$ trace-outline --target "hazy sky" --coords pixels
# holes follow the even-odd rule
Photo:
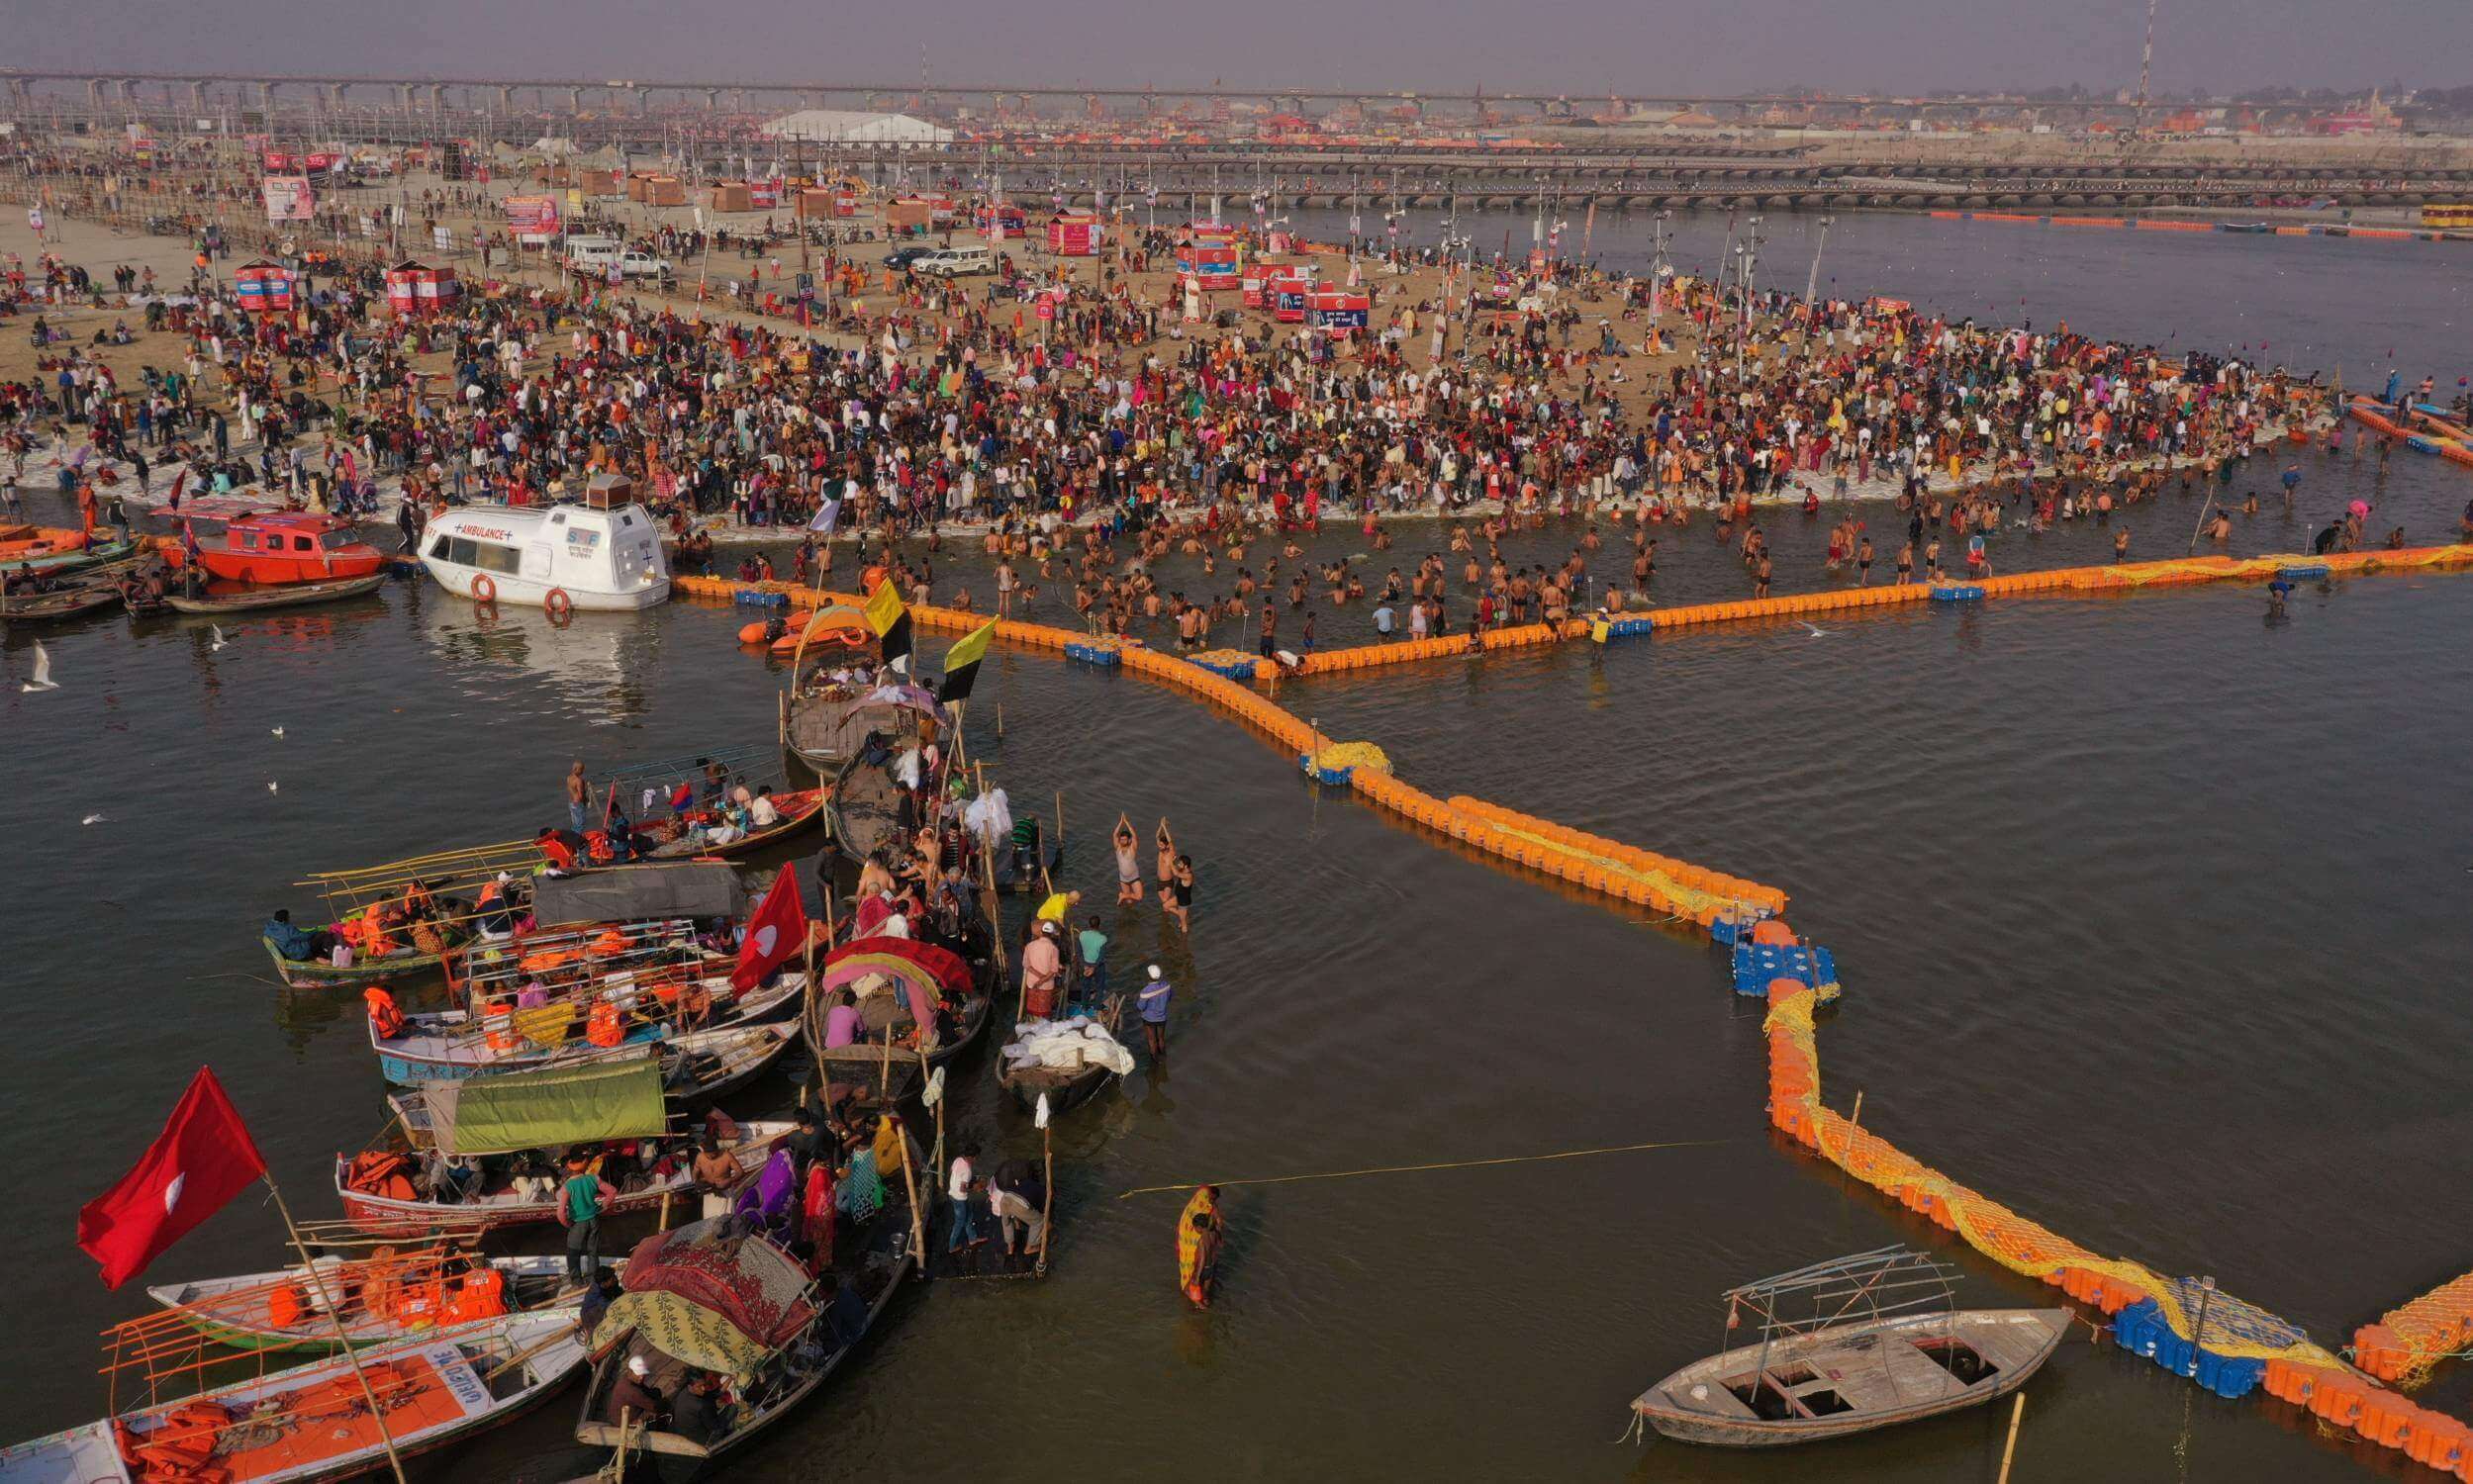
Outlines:
[[[0,68],[106,67],[336,73],[904,83],[918,76],[923,45],[933,76],[954,83],[1261,85],[1392,89],[1483,87],[1518,91],[1730,93],[1805,84],[1836,90],[2135,85],[2146,0],[942,0],[938,3],[698,0],[669,4],[616,4],[595,0],[7,0]],[[2384,81],[2448,87],[2473,82],[2473,2],[2445,0],[2162,0],[2154,82],[2158,95],[2269,84],[2357,88]]]

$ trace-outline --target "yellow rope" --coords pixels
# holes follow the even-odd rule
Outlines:
[[[1618,1153],[1716,1146],[1738,1142],[1732,1139],[1662,1142],[1575,1150],[1546,1154],[1265,1177],[1241,1178],[1134,1188],[1118,1194],[1120,1200],[1143,1194],[1192,1191],[1206,1184],[1221,1186],[1273,1184],[1345,1178],[1387,1173],[1417,1172],[1555,1160]]]

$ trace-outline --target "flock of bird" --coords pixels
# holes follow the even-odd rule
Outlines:
[[[61,690],[60,684],[53,679],[51,660],[47,648],[39,639],[35,644],[31,678],[20,685],[21,695]],[[210,651],[221,651],[229,643],[219,625],[212,625]],[[81,824],[87,826],[107,822],[106,816],[99,812],[82,817]],[[271,735],[278,740],[285,736],[285,728],[279,725],[271,728]],[[279,792],[279,782],[269,781],[266,787],[270,793]]]

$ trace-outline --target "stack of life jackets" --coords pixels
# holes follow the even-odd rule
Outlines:
[[[214,1461],[215,1450],[223,1433],[234,1424],[230,1411],[216,1403],[202,1399],[186,1402],[166,1415],[156,1429],[140,1436],[117,1418],[112,1425],[122,1460],[136,1484],[222,1484],[231,1478],[231,1469]]]
[[[590,1012],[587,1024],[586,1039],[594,1047],[615,1048],[624,1041],[624,1030],[618,1008],[614,1002],[605,1000],[596,1003]]]
[[[411,1177],[413,1166],[409,1158],[399,1151],[365,1151],[354,1157],[345,1175],[346,1189],[396,1201],[412,1201],[418,1199],[418,1191]]]

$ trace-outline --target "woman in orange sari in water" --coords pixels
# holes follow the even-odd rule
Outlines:
[[[1219,1186],[1206,1184],[1195,1191],[1180,1215],[1177,1231],[1178,1279],[1181,1290],[1196,1307],[1207,1307],[1215,1280],[1215,1265],[1220,1244],[1218,1206]]]

